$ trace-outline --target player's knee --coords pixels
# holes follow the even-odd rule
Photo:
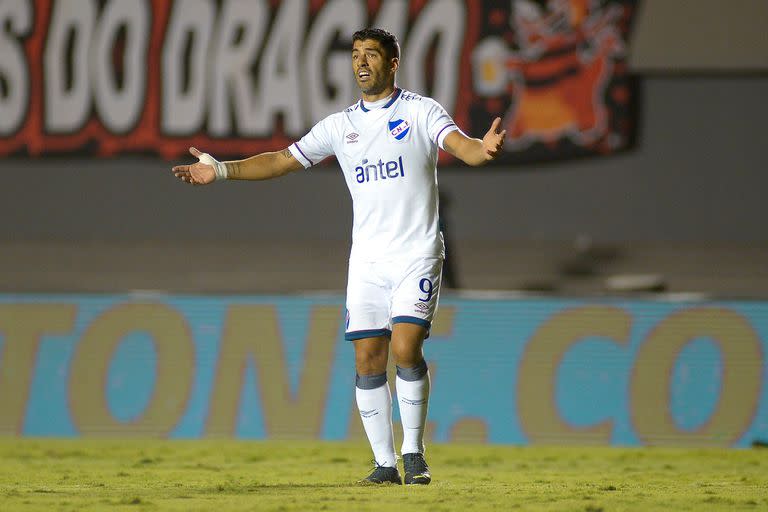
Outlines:
[[[387,365],[386,360],[382,361],[381,359],[356,359],[356,371],[358,375],[375,375],[385,373]]]
[[[423,353],[421,343],[406,343],[393,344],[392,350],[392,354],[396,365],[402,368],[410,368],[420,364],[423,360]]]
[[[355,360],[356,370],[359,375],[366,375],[379,374],[386,371],[388,356],[388,343],[367,343],[364,342],[355,344]]]
[[[423,340],[426,334],[422,327],[411,324],[397,324],[392,336],[392,355],[397,366],[404,368],[409,368],[415,366],[423,361]]]

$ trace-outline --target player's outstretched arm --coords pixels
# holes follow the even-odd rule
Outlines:
[[[497,117],[493,122],[488,132],[484,135],[483,139],[471,138],[463,134],[460,130],[456,130],[448,134],[443,141],[443,146],[449,153],[472,166],[479,166],[498,157],[501,153],[506,132],[506,130],[499,131],[501,123],[501,118]]]
[[[171,169],[174,175],[183,181],[195,185],[206,185],[218,180],[228,179],[251,180],[264,180],[278,177],[303,168],[302,164],[294,158],[288,149],[278,152],[268,152],[259,154],[243,160],[219,162],[210,155],[192,147],[189,151],[194,157],[198,158],[198,162],[193,164],[176,166]]]

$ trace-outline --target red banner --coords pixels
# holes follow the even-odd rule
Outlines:
[[[624,62],[627,35],[634,2],[589,0],[480,2],[465,0],[395,0],[391,1],[309,0],[261,1],[223,0],[4,0],[0,5],[0,155],[25,154],[33,156],[86,151],[103,157],[128,152],[149,152],[176,159],[192,144],[222,157],[283,148],[303,135],[318,120],[353,103],[358,96],[349,59],[352,32],[364,26],[383,26],[400,37],[403,54],[398,83],[405,88],[434,97],[449,110],[466,133],[482,135],[496,115],[503,117],[508,134],[504,163],[617,151],[627,147],[633,137],[632,90]]]

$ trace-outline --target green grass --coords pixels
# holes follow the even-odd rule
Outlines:
[[[278,511],[337,510],[371,511],[398,510],[418,511],[545,510],[586,511],[649,510],[765,510],[768,506],[768,450],[623,449],[606,447],[510,447],[483,445],[433,445],[427,453],[435,481],[429,487],[361,486],[354,483],[370,470],[368,447],[353,443],[214,441],[110,441],[23,439],[0,438],[0,511],[81,511],[85,510],[136,511],[152,510],[205,511],[273,510]]]

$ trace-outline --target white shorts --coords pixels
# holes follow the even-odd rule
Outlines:
[[[392,325],[399,323],[411,323],[425,327],[428,335],[434,315],[437,310],[443,259],[436,257],[418,257],[418,258],[378,262],[366,262],[350,261],[347,288],[346,309],[346,330],[345,339],[349,341],[372,337],[391,336]]]

